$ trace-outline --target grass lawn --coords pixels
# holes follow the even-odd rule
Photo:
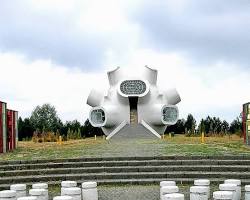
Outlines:
[[[70,158],[83,157],[104,157],[127,156],[152,156],[175,155],[225,155],[250,154],[250,148],[243,143],[243,139],[233,135],[230,139],[228,136],[222,137],[213,137],[205,138],[205,144],[200,144],[200,137],[186,137],[182,135],[178,135],[171,138],[167,137],[161,140],[157,139],[153,140],[145,139],[115,141],[113,140],[107,141],[100,137],[95,140],[92,138],[63,142],[62,145],[55,143],[45,143],[23,142],[18,142],[18,147],[15,151],[0,155],[0,160],[20,160],[43,159]]]

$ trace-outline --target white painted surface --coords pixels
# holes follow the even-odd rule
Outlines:
[[[194,180],[194,185],[197,186],[203,186],[207,187],[208,191],[208,196],[210,199],[210,180],[206,179],[196,179],[198,180]]]
[[[241,180],[237,179],[228,179],[223,182],[226,184],[236,184],[237,186],[236,197],[237,195],[236,199],[239,200],[241,199]]]
[[[81,189],[77,187],[74,187],[70,188],[62,188],[63,190],[61,191],[61,195],[63,196],[67,195],[65,196],[70,196],[74,199],[72,200],[81,200]]]
[[[142,119],[141,123],[144,127],[148,129],[151,133],[155,135],[156,137],[161,138],[161,136],[148,124],[143,120]]]
[[[161,181],[160,183],[160,187],[167,186],[176,186],[176,182],[174,181]]]
[[[106,138],[106,140],[109,140],[111,138],[117,133],[127,124],[126,121],[123,121],[120,125],[115,128]]]
[[[230,191],[217,191],[213,192],[213,199],[216,200],[232,200],[233,196],[233,193]]]
[[[36,200],[48,200],[47,193],[48,195],[48,191],[45,189],[30,189],[29,191],[29,195],[34,196],[38,199]]]
[[[157,78],[157,70],[152,69],[148,67],[141,68],[140,72],[131,74],[124,68],[119,68],[112,71],[108,72],[108,75],[110,86],[106,96],[96,90],[91,91],[87,101],[88,105],[93,107],[90,112],[90,117],[91,115],[93,109],[100,108],[104,111],[105,115],[105,122],[99,124],[91,120],[91,116],[89,119],[91,124],[96,127],[101,127],[106,136],[112,135],[106,139],[110,139],[114,135],[121,130],[120,127],[125,123],[130,125],[130,110],[129,97],[126,97],[132,95],[126,95],[122,94],[120,85],[125,81],[131,81],[136,80],[144,82],[146,85],[146,90],[141,94],[136,94],[131,96],[138,97],[137,111],[138,121],[139,124],[144,122],[144,126],[154,135],[159,138],[160,135],[163,134],[167,126],[176,123],[178,116],[178,108],[174,106],[176,104],[180,102],[180,97],[177,91],[174,89],[167,90],[164,92],[160,92],[156,84]],[[166,122],[163,117],[163,108],[167,106],[171,106],[175,107],[176,112],[177,116],[176,120]]]
[[[163,186],[161,187],[160,188],[160,199],[163,199],[163,196],[167,194],[176,193],[180,192],[179,191],[179,190],[178,186]]]
[[[37,197],[33,196],[24,196],[26,197],[20,197],[16,199],[18,200],[37,200]]]
[[[75,181],[62,181],[61,184],[61,195],[63,195],[62,189],[63,190],[65,188],[77,187],[75,186],[77,186],[77,182]]]
[[[209,194],[208,187],[206,186],[194,186],[190,187],[190,200],[208,200],[209,198]]]
[[[250,185],[245,185],[245,200],[250,200]]]
[[[44,189],[46,192],[46,194],[45,197],[46,195],[45,199],[48,200],[49,199],[48,188],[48,184],[46,183],[36,183],[32,185],[32,188],[35,189]]]
[[[14,184],[10,186],[10,190],[12,190],[16,191],[16,198],[25,197],[27,195],[26,188],[26,184]]]
[[[219,187],[220,190],[223,191],[229,191],[233,192],[233,200],[237,200],[237,185],[235,184],[220,184]]]
[[[64,188],[72,187],[76,187],[77,186],[77,182],[75,181],[62,181],[61,183],[61,187],[66,187]]]
[[[171,194],[167,194],[163,196],[163,200],[184,200],[184,194],[177,193],[173,193]]]
[[[0,200],[16,200],[16,191],[12,190],[2,190],[4,191],[0,191]]]
[[[74,199],[70,196],[57,196],[52,199],[54,200],[72,200]]]
[[[196,179],[198,180],[194,180],[194,185],[197,186],[209,186],[210,184],[210,180],[206,179]]]
[[[85,200],[98,200],[98,198],[97,183],[95,182],[86,182],[82,183],[82,199]]]

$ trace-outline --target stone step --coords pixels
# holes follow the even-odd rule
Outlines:
[[[51,184],[57,184],[64,180],[75,180],[79,182],[94,180],[102,184],[115,184],[119,183],[124,184],[147,184],[158,183],[162,180],[173,180],[185,183],[193,183],[193,179],[204,178],[212,180],[216,182],[223,182],[224,179],[234,178],[241,179],[243,183],[250,184],[250,157],[246,156],[189,156],[162,156],[160,157],[123,157],[115,158],[111,157],[105,158],[86,158],[66,159],[26,161],[16,161],[8,162],[4,161],[0,162],[0,188],[5,188],[11,184],[16,183],[26,183],[31,184],[37,182],[48,182]]]
[[[5,177],[5,176],[9,177],[18,176],[36,175],[63,174],[69,174],[92,173],[104,173],[104,172],[108,173],[137,172],[164,172],[169,171],[167,172],[174,171],[205,171],[210,172],[208,171],[215,172],[225,171],[230,172],[245,172],[250,171],[250,167],[247,165],[230,165],[232,166],[224,165],[219,165],[221,166],[213,165],[197,165],[193,166],[187,165],[180,166],[178,165],[168,166],[164,165],[166,166],[130,166],[108,167],[90,167],[68,168],[62,168],[40,169],[17,170],[5,171],[0,171],[0,177]]]
[[[41,182],[71,180],[92,180],[99,179],[97,180],[112,179],[160,179],[169,179],[178,178],[182,179],[187,178],[208,178],[206,179],[214,178],[229,179],[233,178],[242,179],[250,179],[250,172],[216,172],[194,171],[180,171],[176,172],[172,171],[170,172],[129,172],[123,173],[125,172],[117,173],[91,173],[69,174],[57,174],[26,176],[3,177],[2,176],[0,180],[0,184],[20,183],[33,182]]]
[[[52,163],[48,163],[26,164],[20,164],[4,165],[0,165],[0,171],[20,170],[35,169],[39,169],[60,168],[70,168],[91,167],[112,167],[117,166],[115,167],[122,166],[176,166],[184,166],[188,165],[192,166],[201,165],[205,166],[216,165],[220,166],[229,165],[238,165],[245,166],[250,165],[250,160],[214,160],[204,159],[202,160],[150,160],[128,161],[104,161],[82,162],[70,162]]]
[[[0,161],[0,166],[6,165],[25,164],[29,164],[48,163],[55,163],[76,162],[84,162],[105,161],[133,161],[146,160],[144,161],[153,160],[209,160],[250,160],[250,155],[228,155],[208,156],[204,155],[196,156],[176,156],[172,155],[174,156],[164,156],[144,157],[88,157],[79,158],[59,159],[51,159],[31,160],[18,160],[4,161]]]

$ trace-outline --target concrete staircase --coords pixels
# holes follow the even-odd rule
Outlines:
[[[110,142],[115,142],[116,140],[120,141],[125,140],[129,140],[131,144],[131,140],[142,139],[156,139],[155,135],[154,135],[148,130],[140,124],[129,124],[131,125],[127,125],[121,129],[118,133],[115,134],[112,138],[113,141]],[[131,148],[133,148],[132,145]],[[128,151],[130,151],[129,148]]]
[[[133,184],[147,184],[158,183],[163,180],[174,180],[178,183],[193,183],[193,180],[199,178],[205,178],[210,179],[212,183],[217,183],[221,182],[225,179],[234,178],[241,179],[243,184],[250,184],[250,156],[168,156],[164,157],[120,157],[98,158],[83,158],[69,159],[47,160],[18,161],[0,162],[0,189],[7,189],[10,184],[19,183],[26,183],[29,185],[35,182],[47,182],[50,184],[57,184],[64,180],[74,180],[80,183],[81,182],[90,180],[94,180],[98,182],[98,184],[116,184],[120,183]]]

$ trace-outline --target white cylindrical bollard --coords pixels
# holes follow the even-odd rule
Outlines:
[[[74,199],[72,200],[81,200],[81,189],[77,187],[73,187],[71,188],[64,188],[62,192],[63,193],[62,196],[70,196]]]
[[[223,182],[226,184],[236,184],[237,186],[236,197],[237,195],[237,200],[240,200],[241,198],[241,180],[235,179],[228,179]]]
[[[208,200],[209,198],[208,187],[206,186],[193,186],[191,187],[190,188],[190,200]]]
[[[72,200],[74,199],[70,196],[57,196],[52,199],[54,200]]]
[[[235,184],[220,184],[219,186],[219,190],[224,191],[229,191],[233,192],[233,200],[237,200],[237,185]]]
[[[245,185],[245,200],[250,200],[250,185]]]
[[[82,183],[82,199],[85,200],[98,200],[98,198],[97,183],[95,182],[86,182]]]
[[[206,179],[196,179],[198,180],[194,180],[194,185],[197,186],[201,186],[209,188],[208,189],[208,198],[210,198],[210,180]]]
[[[176,182],[174,181],[161,181],[160,183],[160,187],[167,186],[176,186]]]
[[[163,199],[163,197],[165,194],[178,193],[179,191],[179,190],[178,186],[164,186],[160,188],[160,196],[161,194],[160,199]]]
[[[14,184],[10,186],[10,190],[12,190],[16,191],[16,198],[23,197],[25,197],[27,195],[26,190],[26,184]]]
[[[213,192],[213,199],[216,200],[232,200],[233,196],[233,193],[230,191],[215,191],[217,192]]]
[[[46,183],[36,183],[32,185],[32,189],[44,189],[46,192],[46,196],[45,200],[48,200],[49,199],[48,188],[48,184]]]
[[[174,181],[161,181],[160,184],[160,199],[162,200],[162,195],[161,188],[165,186],[176,186],[176,182]]]
[[[61,184],[61,195],[63,195],[63,192],[64,188],[68,188],[77,187],[77,182],[75,181],[62,181]]]
[[[33,196],[24,196],[26,197],[20,197],[16,199],[18,200],[37,200],[37,197]]]
[[[47,191],[44,189],[30,189],[29,191],[29,195],[32,196],[36,197],[37,199],[38,200],[47,200]]]
[[[2,190],[4,191],[0,191],[0,200],[16,200],[16,191],[12,190]]]
[[[184,194],[177,193],[173,193],[171,194],[167,194],[163,196],[163,200],[184,200]]]

